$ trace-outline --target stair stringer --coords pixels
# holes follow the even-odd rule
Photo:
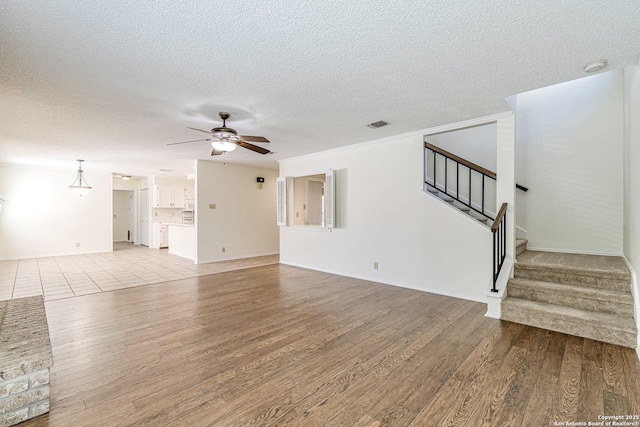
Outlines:
[[[449,206],[449,208],[461,215],[468,220],[470,220],[475,223],[478,223],[488,229],[492,222],[490,218],[472,210],[468,213],[464,212],[460,207],[453,204],[457,201],[429,184],[425,183],[423,189],[424,193]],[[428,190],[435,189],[439,192],[435,194]],[[479,217],[487,221],[483,222],[478,219]]]

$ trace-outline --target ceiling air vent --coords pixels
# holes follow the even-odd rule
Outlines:
[[[382,127],[388,125],[388,123],[384,121],[378,121],[368,124],[367,126],[374,129]]]

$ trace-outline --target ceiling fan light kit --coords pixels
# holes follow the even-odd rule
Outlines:
[[[230,152],[235,150],[239,146],[235,143],[227,140],[215,140],[211,142],[212,149],[225,152]]]
[[[261,136],[256,136],[238,135],[236,130],[226,127],[226,121],[231,115],[226,112],[220,112],[219,115],[223,122],[222,127],[216,127],[208,131],[200,129],[188,127],[190,129],[210,134],[212,138],[197,140],[180,142],[167,144],[172,145],[195,142],[210,141],[213,149],[211,156],[217,156],[235,150],[238,146],[262,154],[270,154],[269,150],[249,143],[248,141],[264,143],[269,143],[269,140]]]

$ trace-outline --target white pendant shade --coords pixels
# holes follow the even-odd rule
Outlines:
[[[211,142],[213,149],[221,151],[226,152],[234,151],[238,146],[235,143],[223,140],[216,140]]]
[[[92,187],[87,184],[86,180],[84,180],[82,173],[83,173],[81,165],[84,160],[80,160],[76,160],[79,162],[78,174],[75,181],[69,187],[72,191],[80,196],[87,194],[92,188]]]

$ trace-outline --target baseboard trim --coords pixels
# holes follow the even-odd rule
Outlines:
[[[622,257],[630,271],[632,275],[632,294],[634,298],[634,302],[635,306],[634,314],[637,328],[639,332],[636,351],[639,361],[640,359],[640,296],[638,293],[638,289],[640,289],[638,286],[637,275],[635,270],[629,261],[626,256],[622,256]]]
[[[237,260],[265,256],[278,255],[280,252],[270,252],[268,253],[264,253],[247,255],[237,256],[232,256],[228,257],[211,259],[201,260],[197,260],[193,263],[198,264],[204,264],[217,262]],[[174,255],[177,256],[179,255]]]
[[[281,260],[280,264],[316,271],[367,281],[376,283],[386,285],[408,289],[450,297],[460,299],[482,303],[486,304],[487,303],[486,299],[465,294],[453,292],[449,292],[438,289],[434,289],[430,288],[426,289],[417,287],[412,285],[384,281],[379,278],[348,274],[334,271],[291,262],[286,262]]]
[[[14,261],[34,259],[43,258],[56,257],[67,256],[90,255],[95,254],[108,253],[113,252],[113,248],[108,250],[104,250],[81,252],[58,253],[52,254],[45,254],[31,255],[23,257],[15,257],[1,258],[2,261]]]

